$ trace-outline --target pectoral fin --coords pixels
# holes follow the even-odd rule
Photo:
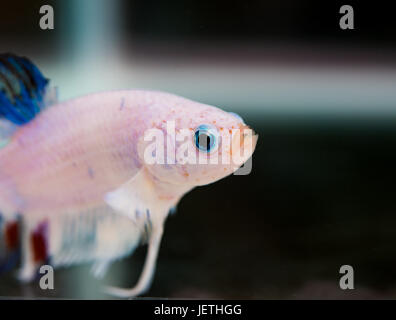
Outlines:
[[[107,193],[105,197],[105,201],[108,205],[119,213],[128,217],[134,221],[137,221],[142,215],[146,214],[147,210],[150,211],[150,207],[154,197],[153,192],[153,188],[143,169],[142,169],[131,179],[119,188],[114,191]]]

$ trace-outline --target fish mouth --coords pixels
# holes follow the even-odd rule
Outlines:
[[[254,152],[257,142],[258,138],[258,134],[256,133],[254,129],[247,125],[243,124],[240,127],[240,129],[242,133],[240,141],[240,145],[242,149],[243,147],[246,139],[251,139],[253,147],[252,148],[252,153]]]
[[[253,154],[257,144],[258,138],[258,134],[250,127],[244,124],[240,124],[238,133],[233,136],[232,140],[231,153],[233,164],[239,167],[249,159]]]

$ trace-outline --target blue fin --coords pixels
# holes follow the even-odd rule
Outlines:
[[[45,106],[45,95],[49,80],[44,77],[40,71],[29,59],[7,53],[5,54],[0,54],[0,118],[4,118],[17,125],[22,125],[32,120]]]

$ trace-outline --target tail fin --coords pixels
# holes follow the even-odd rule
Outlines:
[[[8,53],[0,54],[0,150],[8,143],[8,139],[13,133],[17,127],[25,124],[32,120],[39,112],[49,104],[48,99],[49,94],[54,94],[48,89],[49,80],[45,78],[37,67],[27,58]],[[8,200],[9,188],[6,182],[5,173],[1,171],[1,160],[0,162],[0,271],[8,270],[15,264],[19,253],[20,224],[18,218],[15,217],[16,212],[11,208]]]
[[[46,107],[56,102],[56,90],[49,88],[49,81],[29,59],[8,53],[0,54],[0,150],[8,143],[9,139],[18,127],[27,123],[33,119]],[[9,198],[10,191],[5,173],[1,171],[1,160],[0,162],[0,272],[9,270],[17,263],[20,251],[20,238],[21,224],[20,218],[16,217],[15,207],[10,207]]]
[[[11,136],[16,127],[29,122],[43,109],[48,105],[55,102],[54,91],[49,89],[49,80],[45,78],[38,68],[28,59],[24,57],[20,57],[9,53],[0,54],[0,149],[5,143],[5,139]]]

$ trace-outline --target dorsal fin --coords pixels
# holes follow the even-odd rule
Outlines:
[[[0,54],[0,117],[5,118],[18,126],[26,123],[33,119],[44,107],[44,99],[46,90],[49,80],[45,78],[40,71],[29,59],[8,53],[4,54]]]
[[[8,53],[0,54],[0,140],[3,140],[11,135],[15,131],[16,127],[29,122],[43,109],[49,104],[56,102],[54,95],[55,91],[49,88],[49,80],[45,78],[38,68],[27,58]]]

